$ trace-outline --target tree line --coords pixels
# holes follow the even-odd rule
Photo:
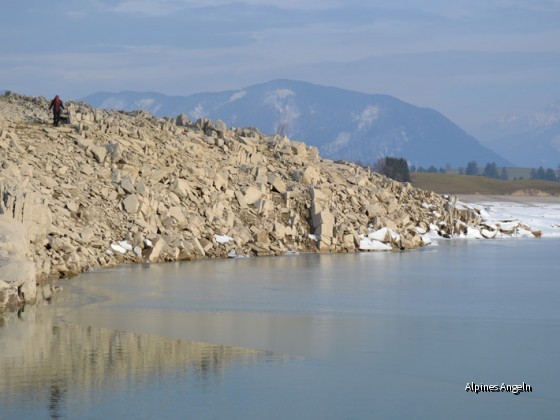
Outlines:
[[[417,168],[415,165],[411,166],[410,171],[415,172],[441,173],[443,174],[451,172],[460,174],[460,175],[483,176],[492,178],[505,180],[509,179],[507,171],[503,166],[500,170],[494,162],[486,164],[483,170],[480,169],[476,161],[469,161],[466,167],[460,167],[456,170],[453,170],[449,164],[444,167],[437,168],[433,165],[426,169],[421,166]]]
[[[413,165],[409,168],[408,163],[404,158],[384,157],[377,160],[374,165],[366,165],[371,169],[388,177],[401,182],[410,182],[410,172],[417,172],[440,173],[447,173],[451,172],[469,176],[481,176],[503,180],[509,180],[507,168],[503,167],[499,168],[495,162],[488,163],[482,168],[479,167],[476,161],[471,161],[467,163],[466,167],[461,167],[454,171],[449,164],[444,167],[437,168],[432,165],[426,169],[422,167],[417,167]],[[530,179],[536,179],[560,182],[560,177],[558,173],[550,168],[544,169],[542,166],[537,169],[532,169],[530,173]],[[518,178],[523,180],[523,177]]]
[[[556,182],[560,181],[560,178],[554,170],[550,168],[544,169],[541,165],[538,169],[534,169],[534,168],[531,170],[530,175],[531,179],[535,179],[552,181],[556,181]]]

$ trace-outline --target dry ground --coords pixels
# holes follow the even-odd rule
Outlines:
[[[450,174],[428,173],[412,173],[411,176],[413,186],[438,193],[443,194],[449,194],[494,195],[501,196],[505,195],[524,196],[560,196],[560,182],[556,182],[537,180],[499,180],[485,177]]]

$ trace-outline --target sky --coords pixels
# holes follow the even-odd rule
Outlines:
[[[28,0],[4,2],[0,16],[0,88],[30,95],[51,97],[58,94],[67,99],[77,99],[96,92],[129,90],[158,92],[170,95],[188,95],[199,92],[233,90],[279,78],[298,80],[370,93],[388,94],[415,105],[436,109],[469,131],[491,120],[510,114],[536,111],[560,100],[560,0],[236,0]]]

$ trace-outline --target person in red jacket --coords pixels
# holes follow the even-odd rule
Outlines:
[[[53,111],[53,122],[55,126],[58,126],[59,124],[60,119],[61,109],[65,109],[62,101],[60,100],[59,95],[56,95],[54,99],[50,102],[49,110],[52,109]]]

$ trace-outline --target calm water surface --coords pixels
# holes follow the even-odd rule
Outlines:
[[[57,295],[54,304],[28,308],[19,317],[6,319],[0,330],[0,419],[25,418],[242,418],[261,419],[473,418],[557,418],[560,411],[559,385],[560,323],[559,239],[534,240],[448,241],[415,252],[301,256],[202,261],[129,267],[90,273],[62,283],[65,290]],[[533,393],[468,393],[464,387],[471,382],[489,384],[531,384]]]

